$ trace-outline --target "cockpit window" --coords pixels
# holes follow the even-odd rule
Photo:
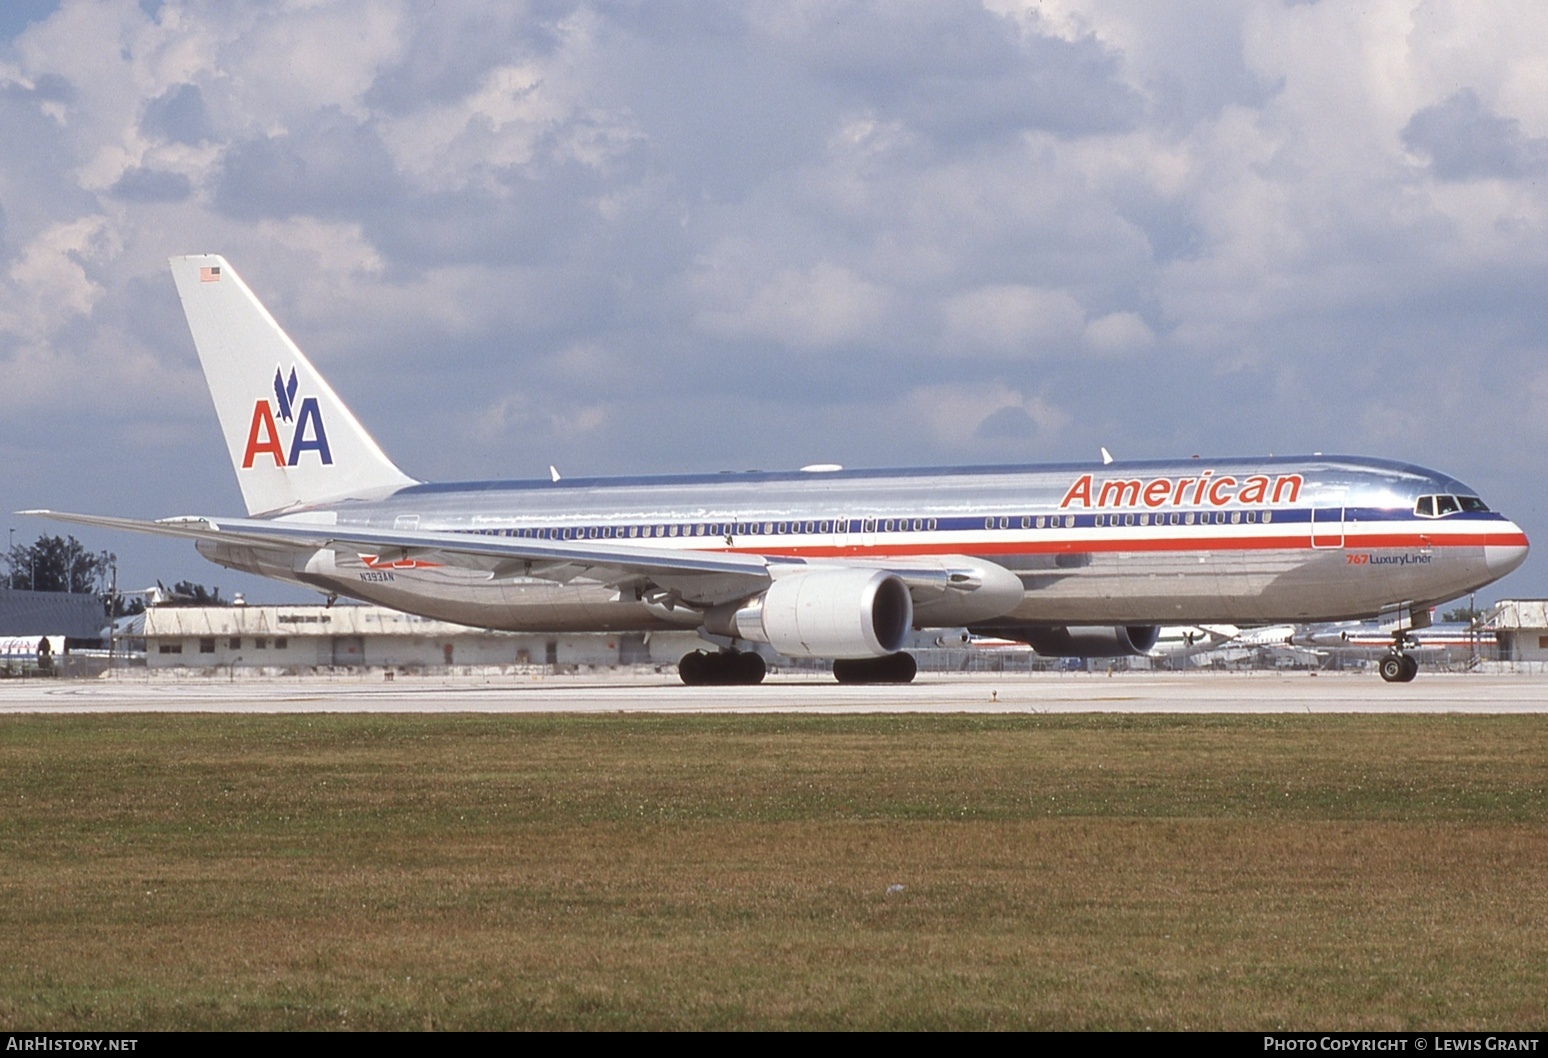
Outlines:
[[[1416,502],[1414,510],[1415,515],[1421,517],[1440,517],[1463,512],[1471,513],[1488,512],[1489,508],[1479,497],[1473,496],[1436,495],[1420,497]]]

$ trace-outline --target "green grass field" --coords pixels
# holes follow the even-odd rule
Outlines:
[[[921,1028],[1542,1029],[1548,1021],[1548,726],[1538,717],[315,716],[0,717],[0,1026],[10,1029],[351,1028]]]

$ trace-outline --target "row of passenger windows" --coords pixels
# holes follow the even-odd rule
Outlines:
[[[845,531],[845,523],[827,520],[799,522],[727,522],[661,525],[601,526],[477,530],[483,535],[538,539],[621,539],[755,535],[815,534]],[[886,531],[908,528],[908,520],[889,520],[885,520]],[[914,528],[936,528],[936,519],[913,521]],[[878,523],[868,522],[864,531],[874,532]]]
[[[1490,508],[1477,496],[1433,495],[1422,497],[1416,503],[1415,514],[1421,517],[1441,517],[1452,514],[1466,512],[1470,513],[1487,512]]]
[[[1223,511],[1182,512],[1160,513],[1153,515],[1144,512],[1123,514],[1097,515],[1095,521],[1096,526],[1171,525],[1215,524],[1221,525],[1262,522],[1266,524],[1273,520],[1273,511],[1238,510]]]
[[[725,522],[660,525],[557,527],[476,530],[483,535],[549,540],[602,539],[640,539],[831,534],[835,532],[880,533],[935,531],[940,526],[937,518],[829,520],[762,522]],[[1235,510],[1194,512],[1099,514],[1093,519],[1096,527],[1214,524],[1267,523],[1273,520],[1273,511]],[[982,526],[987,530],[1019,528],[1025,529],[1072,528],[1077,524],[1075,515],[1052,516],[986,517]]]

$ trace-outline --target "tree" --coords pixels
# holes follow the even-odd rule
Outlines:
[[[134,594],[120,594],[111,601],[111,612],[109,616],[114,619],[141,614],[146,610],[146,602],[142,595]]]
[[[185,580],[177,582],[169,589],[158,580],[158,586],[163,592],[163,601],[158,605],[172,607],[185,607],[230,606],[230,602],[221,598],[218,586],[207,590],[203,585]]]
[[[72,536],[65,538],[41,535],[33,545],[13,545],[6,557],[8,572],[5,585],[12,588],[49,592],[102,593],[107,590],[116,556],[108,552],[90,553]]]

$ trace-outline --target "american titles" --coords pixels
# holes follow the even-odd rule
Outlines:
[[[1274,476],[1252,475],[1239,479],[1230,475],[1216,475],[1214,470],[1206,469],[1197,477],[1138,479],[1109,479],[1098,482],[1091,473],[1082,475],[1072,483],[1060,503],[1060,509],[1077,508],[1135,507],[1224,506],[1232,503],[1249,504],[1297,503],[1304,480],[1298,473]]]

